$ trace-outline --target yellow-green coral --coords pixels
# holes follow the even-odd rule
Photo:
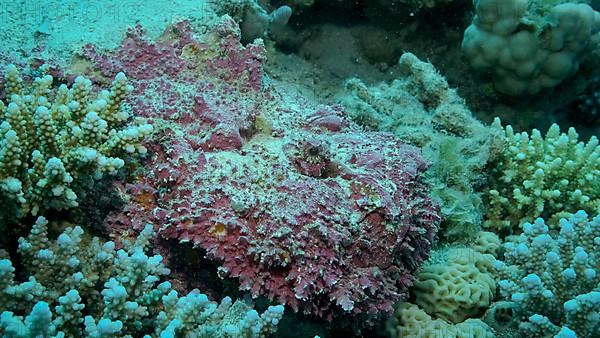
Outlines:
[[[550,226],[556,227],[560,218],[569,217],[574,212],[581,209],[593,214],[600,212],[600,149],[597,137],[593,136],[587,143],[580,142],[576,131],[571,127],[566,134],[560,132],[558,125],[552,125],[544,138],[538,130],[534,129],[530,135],[525,132],[516,134],[510,125],[503,129],[500,122],[497,118],[492,125],[505,134],[503,149],[491,164],[490,181],[489,188],[485,195],[487,206],[487,219],[483,225],[490,229],[511,231],[526,221],[540,217],[545,218]]]
[[[131,90],[123,73],[117,75],[110,89],[93,95],[92,82],[84,77],[77,77],[70,88],[64,83],[57,88],[53,86],[54,78],[49,75],[37,78],[31,83],[23,80],[14,65],[8,65],[5,76],[4,101],[0,101],[0,200],[3,206],[0,218],[18,218],[30,214],[35,215],[49,209],[65,209],[77,206],[77,190],[92,179],[99,179],[105,174],[115,174],[130,156],[145,153],[146,149],[140,143],[152,130],[151,124],[133,123],[130,114],[122,108],[122,102]]]
[[[484,312],[493,300],[496,290],[496,284],[492,272],[492,264],[495,259],[494,255],[500,244],[498,237],[488,232],[480,232],[475,240],[474,249],[462,247],[445,248],[433,252],[431,259],[422,268],[416,276],[413,291],[415,295],[415,303],[429,314],[452,323],[459,323],[469,318],[476,317]]]
[[[495,337],[494,333],[485,323],[478,319],[467,319],[466,321],[456,324],[451,324],[439,319],[434,319],[416,305],[403,302],[398,305],[395,312],[386,324],[386,330],[390,337],[395,338],[442,338],[491,338]]]

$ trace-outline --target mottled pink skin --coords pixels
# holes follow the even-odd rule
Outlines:
[[[180,41],[166,40],[155,42],[144,39],[145,33],[140,24],[126,32],[126,36],[121,45],[115,52],[102,54],[101,52],[97,51],[95,46],[90,44],[83,47],[81,52],[82,56],[93,62],[95,66],[102,74],[108,78],[113,78],[119,71],[123,71],[130,77],[139,80],[154,79],[158,75],[165,75],[169,77],[177,77],[185,68],[186,64],[184,60],[179,56],[184,45]],[[190,30],[186,27],[180,27],[186,23],[184,22],[170,29],[175,31],[181,29]],[[185,34],[181,41],[186,41],[190,38]]]
[[[260,44],[251,44],[242,49],[239,48],[240,44],[239,39],[241,33],[237,24],[232,20],[225,20],[214,29],[222,39],[218,43],[219,50],[226,51],[238,51],[234,53],[225,53],[216,58],[209,60],[206,65],[210,74],[215,75],[227,82],[233,82],[238,81],[240,76],[247,77],[247,89],[256,91],[262,89],[263,72],[262,63],[265,59],[264,47]]]
[[[202,184],[214,173],[206,167],[216,168],[228,164],[220,159],[209,159],[200,151],[173,151],[171,155],[166,155],[167,150],[174,148],[153,149],[161,160],[150,165],[155,168],[144,181],[154,182],[171,191],[157,194],[157,203],[150,214],[137,212],[144,209],[134,203],[128,205],[122,218],[131,218],[132,226],[139,229],[146,221],[160,225],[160,236],[191,242],[201,247],[221,263],[222,268],[230,276],[239,278],[243,289],[250,290],[254,296],[266,295],[299,310],[332,319],[335,314],[373,314],[392,311],[392,305],[402,297],[413,280],[412,272],[427,256],[439,216],[436,209],[426,195],[421,175],[426,166],[416,149],[399,143],[389,134],[341,134],[325,136],[332,143],[354,149],[371,148],[363,152],[357,150],[347,163],[337,163],[333,178],[324,179],[297,174],[292,158],[284,158],[273,167],[274,172],[286,173],[291,177],[253,185],[250,173],[247,179],[231,179],[226,175],[212,184]],[[241,209],[232,206],[232,197],[226,191],[245,190],[273,195],[273,199]],[[265,149],[257,145],[254,155],[258,158],[273,156]],[[382,205],[374,208],[369,202],[369,196],[377,196]],[[183,136],[175,141],[176,145],[187,142]],[[358,215],[359,221],[349,219],[354,212]],[[380,150],[379,144],[388,144]],[[398,185],[391,190],[389,184]]]
[[[427,165],[417,148],[403,144],[390,134],[360,132],[351,127],[342,109],[336,106],[310,107],[300,103],[291,108],[272,107],[272,100],[297,100],[279,92],[276,87],[262,87],[262,62],[265,50],[260,45],[240,46],[238,28],[226,19],[200,41],[186,41],[224,56],[197,64],[183,58],[179,40],[141,43],[135,47],[159,52],[160,58],[145,57],[150,66],[121,61],[130,45],[126,43],[121,49],[106,55],[89,55],[111,74],[113,65],[123,65],[137,91],[130,101],[136,115],[151,117],[158,129],[154,141],[148,144],[150,157],[137,183],[122,188],[128,204],[121,211],[110,216],[106,224],[115,234],[127,229],[139,230],[149,222],[155,225],[162,238],[190,242],[206,251],[209,257],[219,262],[222,274],[239,278],[242,289],[274,299],[295,309],[329,319],[339,316],[391,313],[393,304],[404,297],[413,280],[413,272],[428,255],[440,218],[437,206],[427,195],[427,188],[422,177]],[[186,63],[169,75],[147,72],[157,62],[164,65]],[[272,118],[273,124],[268,132],[254,128],[258,116]],[[180,27],[177,36],[189,37]],[[144,42],[143,36],[127,38]]]
[[[112,78],[120,71],[124,71],[136,89],[128,102],[136,116],[165,118],[174,117],[184,124],[200,118],[197,130],[190,130],[194,135],[199,136],[196,140],[197,146],[207,151],[239,149],[245,141],[243,135],[251,126],[258,112],[259,103],[237,97],[239,92],[260,92],[262,87],[264,48],[261,44],[252,44],[242,49],[239,42],[239,30],[232,19],[221,21],[212,33],[211,39],[219,42],[215,46],[192,39],[189,24],[183,22],[168,30],[160,41],[150,41],[145,38],[143,30],[139,27],[130,30],[119,49],[108,53],[101,53],[90,45],[84,48],[82,55],[94,64],[101,74],[108,79]],[[212,56],[205,62],[200,64],[182,54],[185,46],[194,46],[197,55],[207,54]],[[221,81],[205,81],[205,78]]]
[[[200,42],[192,38],[191,28],[188,22],[183,21],[168,29],[158,41],[151,41],[146,39],[144,30],[139,26],[130,29],[120,47],[111,53],[103,53],[91,45],[84,46],[81,55],[93,63],[103,76],[111,80],[118,72],[123,71],[129,77],[137,81],[150,80],[154,82],[157,77],[161,77],[167,82],[158,84],[160,88],[169,87],[169,80],[176,79],[181,82],[194,83],[197,79],[195,69],[201,67],[204,75],[218,78],[230,84],[238,83],[237,90],[247,90],[260,91],[262,87],[263,70],[262,63],[265,58],[264,46],[259,43],[249,45],[244,48],[240,48],[239,38],[239,29],[236,23],[230,18],[221,21],[214,29],[212,33],[217,43]],[[197,55],[210,55],[201,65],[183,56],[185,46],[194,48]],[[143,83],[136,87],[138,93],[146,89]]]
[[[342,117],[344,114],[340,106],[324,106],[313,114],[309,116],[304,127],[309,128],[322,128],[327,130],[336,132],[341,130],[343,128],[348,126],[348,122],[343,119]]]

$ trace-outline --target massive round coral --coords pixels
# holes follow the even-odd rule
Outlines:
[[[126,188],[128,203],[122,211],[108,219],[109,227],[139,229],[148,222],[154,223],[163,238],[193,243],[218,262],[221,274],[239,278],[242,288],[256,296],[263,295],[302,311],[331,319],[337,315],[375,314],[392,311],[392,305],[404,296],[413,279],[413,272],[428,255],[439,219],[438,208],[427,195],[423,174],[427,167],[418,148],[403,144],[390,133],[366,133],[348,121],[340,107],[316,105],[300,95],[292,95],[288,89],[262,81],[262,48],[260,43],[242,47],[239,42],[239,30],[226,18],[216,29],[199,40],[189,39],[186,43],[163,41],[154,45],[130,34],[125,49],[137,44],[136,50],[160,51],[156,60],[146,59],[143,69],[160,69],[166,65],[181,64],[185,66],[169,69],[168,76],[144,72],[138,81],[134,109],[154,118],[157,142],[148,146],[153,158],[146,165],[139,183]],[[136,67],[135,63],[121,62],[122,50],[102,56],[88,50],[88,56],[106,74],[115,66]],[[189,36],[179,27],[178,36]]]

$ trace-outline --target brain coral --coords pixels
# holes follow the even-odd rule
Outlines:
[[[262,71],[263,49],[260,42],[243,47],[239,44],[239,31],[233,21],[226,18],[210,33],[197,40],[189,38],[184,27],[177,28],[177,36],[150,43],[133,31],[119,51],[102,55],[88,49],[87,57],[108,77],[117,66],[127,69],[138,89],[134,108],[153,118],[158,137],[149,150],[153,155],[138,183],[123,188],[129,203],[120,214],[114,214],[108,222],[114,230],[139,229],[148,222],[156,224],[161,237],[182,242],[191,242],[219,262],[221,274],[239,278],[243,289],[275,299],[305,313],[311,313],[331,319],[336,314],[373,314],[392,311],[392,305],[403,297],[413,278],[413,272],[427,256],[440,218],[435,203],[428,197],[423,175],[427,167],[418,148],[403,144],[390,133],[365,133],[346,120],[344,112],[338,106],[317,106],[300,96],[293,96],[278,86],[270,86]],[[154,56],[138,65],[128,51]]]
[[[475,337],[482,338],[491,338],[496,336],[486,323],[478,319],[468,319],[463,322],[456,324],[450,324],[440,319],[434,319],[416,305],[410,303],[402,302],[397,306],[395,313],[386,323],[386,330],[390,338],[471,338]]]
[[[416,277],[414,292],[416,297],[415,302],[429,314],[453,323],[458,323],[482,313],[492,302],[496,289],[496,283],[488,267],[494,259],[493,255],[479,253],[469,248],[453,248],[443,254],[448,257],[442,261],[425,265]]]

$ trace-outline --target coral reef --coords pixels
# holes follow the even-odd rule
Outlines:
[[[595,337],[600,335],[600,273],[600,260],[598,256],[600,249],[600,215],[590,219],[584,211],[578,211],[569,218],[560,220],[560,232],[556,235],[540,217],[532,223],[523,223],[521,235],[511,237],[504,245],[504,259],[494,262],[494,268],[501,279],[499,283],[500,293],[509,304],[501,303],[502,309],[511,308],[520,334],[529,337]],[[507,322],[489,315],[490,325],[498,327],[495,322]]]
[[[585,3],[573,3],[567,0],[558,1],[530,0],[474,0],[475,12],[472,23],[465,31],[462,46],[465,55],[474,69],[491,74],[497,91],[511,95],[536,94],[545,89],[555,87],[578,70],[580,64],[594,48],[600,47],[600,14]]]
[[[597,0],[166,0],[126,4],[109,0],[86,1],[71,5],[18,1],[0,8],[7,18],[0,49],[0,337],[600,337],[600,150],[597,136],[581,143],[582,135],[596,135],[600,15]],[[561,134],[557,124],[584,123]],[[501,127],[497,114],[514,126]],[[35,9],[34,22],[28,22],[29,9]]]
[[[568,217],[572,213],[580,209],[593,213],[600,212],[600,150],[597,137],[593,135],[586,144],[579,141],[577,132],[571,127],[567,133],[561,133],[557,124],[552,125],[544,138],[539,131],[534,129],[530,136],[526,132],[515,133],[510,125],[504,129],[497,118],[491,127],[501,130],[505,136],[498,155],[490,163],[490,181],[485,195],[486,207],[486,216],[485,227],[499,231],[511,232],[524,222],[539,217],[545,218],[551,227],[557,227],[559,218]]]
[[[6,70],[3,99],[0,103],[0,198],[3,206],[0,212],[0,220],[9,221],[31,214],[36,215],[51,209],[59,210],[78,206],[77,197],[91,181],[100,179],[105,174],[113,175],[134,157],[145,153],[146,149],[141,144],[142,140],[152,132],[152,125],[134,121],[129,111],[122,107],[122,103],[132,89],[123,73],[116,74],[110,90],[104,90],[93,96],[92,81],[78,76],[70,88],[65,83],[54,89],[52,76],[48,75],[35,78],[32,83],[23,80],[15,66],[9,65]]]
[[[356,78],[346,82],[346,93],[339,99],[353,120],[369,129],[392,132],[403,141],[422,147],[424,156],[434,164],[427,174],[428,180],[432,186],[432,195],[440,200],[445,221],[444,233],[447,237],[456,238],[471,234],[480,226],[482,217],[481,197],[476,191],[485,180],[484,169],[490,155],[490,148],[495,137],[494,131],[474,118],[464,102],[432,65],[421,61],[411,53],[405,53],[401,58],[399,63],[404,69],[405,75],[389,84],[383,83],[369,87]]]
[[[154,234],[151,225],[147,225],[134,243],[124,242],[125,248],[116,250],[114,242],[101,242],[99,238],[87,238],[80,227],[68,227],[54,242],[48,239],[48,223],[45,218],[39,216],[27,238],[19,238],[20,261],[26,273],[31,275],[27,281],[20,283],[15,282],[14,268],[10,259],[0,259],[0,316],[0,333],[4,337],[33,337],[44,336],[91,337],[140,336],[145,333],[147,337],[213,336],[226,337],[263,337],[273,332],[283,313],[283,306],[271,306],[261,315],[238,300],[235,304],[228,296],[220,304],[210,301],[207,296],[198,292],[192,292],[185,296],[179,296],[168,281],[158,282],[169,274],[169,269],[165,268],[160,255],[148,257],[144,252]]]
[[[134,111],[154,117],[157,143],[150,146],[153,156],[138,183],[126,186],[123,193],[130,204],[107,221],[115,233],[125,229],[140,229],[149,221],[160,226],[157,231],[162,238],[191,242],[220,263],[221,274],[240,279],[241,287],[251,291],[254,296],[265,295],[298,310],[331,319],[335,315],[374,315],[392,311],[392,305],[404,296],[413,279],[412,273],[427,256],[439,219],[436,205],[428,197],[423,175],[427,165],[416,148],[402,143],[389,133],[365,133],[348,121],[341,107],[313,105],[300,98],[290,100],[263,81],[261,62],[264,53],[259,41],[244,48],[240,44],[240,31],[231,19],[225,18],[212,32],[197,40],[189,39],[184,28],[178,25],[176,38],[151,44],[132,32],[121,49],[109,54],[86,53],[103,74],[111,75],[117,65],[132,75],[137,88],[142,88],[133,100]],[[143,55],[161,55],[144,63],[128,62],[130,50]],[[166,76],[157,71],[172,64],[182,64]],[[153,72],[138,72],[149,67]]]

